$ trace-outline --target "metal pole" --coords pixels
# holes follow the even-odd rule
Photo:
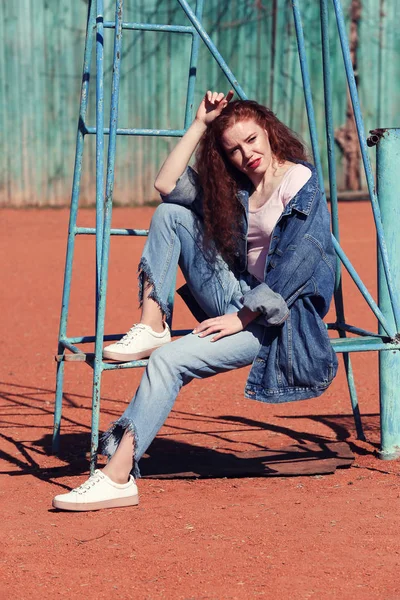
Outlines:
[[[307,59],[303,27],[300,9],[298,0],[292,0],[292,4],[298,51],[302,77],[304,95],[307,113],[311,143],[314,161],[318,176],[319,183],[321,191],[324,195],[324,181],[318,139],[317,129],[313,102],[311,89],[310,78]]]
[[[337,189],[336,180],[337,182],[335,155],[332,91],[330,62],[329,24],[328,11],[328,0],[320,0],[322,51],[326,130],[331,208],[332,233],[339,243],[339,223]],[[365,440],[360,413],[351,361],[348,353],[343,353],[343,358],[356,429],[358,439]],[[342,285],[341,263],[337,256],[336,261],[335,292],[334,297],[337,318],[337,322],[344,323],[345,319]],[[346,331],[339,327],[338,331],[340,338],[346,338]]]
[[[393,282],[397,288],[397,295],[400,295],[400,238],[398,225],[400,217],[400,206],[398,188],[398,180],[400,169],[400,129],[385,129],[380,131],[381,136],[377,145],[377,189],[383,227]],[[400,335],[396,334],[399,341],[399,350],[391,350],[379,353],[379,368],[381,443],[380,458],[390,460],[400,457]],[[380,250],[378,250],[378,289],[379,305],[384,315],[391,325],[395,328],[395,321],[392,303]]]
[[[95,302],[96,306],[95,315],[95,328],[97,325],[97,317],[99,302],[102,253],[103,232],[104,218],[104,31],[103,0],[97,0],[96,23],[96,291]]]
[[[186,130],[190,125],[193,119],[194,97],[195,86],[197,74],[197,68],[200,45],[200,37],[197,32],[193,32],[189,70],[187,94],[185,113],[184,129]],[[201,23],[204,3],[204,0],[197,0],[195,12],[196,17]]]
[[[102,351],[104,335],[104,324],[105,318],[110,242],[110,235],[115,165],[117,125],[120,75],[120,68],[122,48],[122,20],[123,0],[116,0],[114,48],[113,69],[110,117],[110,135],[108,149],[105,208],[104,215],[101,261],[101,273],[99,291],[99,300],[97,316],[93,384],[91,445],[90,470],[93,474],[97,460],[100,401],[101,377],[103,369]]]
[[[231,84],[240,99],[246,99],[247,97],[244,91],[239,84],[234,75],[210,38],[204,28],[201,22],[191,8],[187,1],[188,0],[178,0],[179,3],[186,15],[189,19],[199,35],[205,44]]]
[[[373,174],[367,150],[367,146],[366,139],[356,83],[350,55],[344,16],[340,0],[333,0],[337,20],[337,24],[347,78],[354,114],[365,172],[378,238],[378,244],[382,259],[382,264],[385,270],[394,316],[394,321],[400,329],[400,304],[398,296],[395,292],[395,278],[391,273],[389,264],[388,251],[385,241],[381,215],[374,187]]]
[[[67,337],[67,324],[68,320],[75,241],[79,198],[82,169],[82,164],[87,114],[91,61],[95,22],[95,0],[89,2],[83,68],[79,116],[77,132],[75,161],[71,201],[67,248],[64,278],[64,282],[59,333],[58,355],[64,355],[65,348],[60,342]],[[52,449],[54,453],[59,452],[60,438],[60,431],[62,412],[63,387],[65,364],[64,359],[57,363],[56,386]]]

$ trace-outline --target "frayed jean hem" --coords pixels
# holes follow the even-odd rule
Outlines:
[[[134,441],[134,449],[132,474],[136,479],[141,477],[140,471],[135,455],[135,451],[138,447],[138,435],[136,425],[129,419],[124,416],[111,424],[110,428],[101,436],[101,446],[102,454],[106,456],[109,460],[114,454],[126,430],[133,435]]]
[[[161,310],[168,320],[170,316],[170,308],[168,304],[161,299],[157,290],[153,275],[149,264],[146,258],[142,257],[138,267],[138,286],[139,308],[142,306],[143,300],[143,296],[145,287],[151,286],[153,288],[148,297],[154,300],[159,306]]]

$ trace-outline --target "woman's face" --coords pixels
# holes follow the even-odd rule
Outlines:
[[[223,132],[222,137],[222,144],[226,154],[231,163],[239,170],[247,175],[251,179],[258,178],[263,175],[271,164],[272,160],[272,154],[267,131],[253,120],[250,119],[237,122]]]

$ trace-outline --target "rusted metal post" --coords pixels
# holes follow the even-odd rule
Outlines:
[[[377,188],[383,228],[385,235],[389,260],[396,296],[400,297],[400,235],[399,231],[400,213],[400,205],[398,181],[400,170],[400,129],[381,129],[371,133],[378,134],[377,153]],[[399,350],[390,350],[379,353],[379,369],[381,440],[380,458],[390,460],[400,457],[400,337],[398,333]],[[378,285],[379,305],[384,315],[391,325],[395,328],[395,322],[392,303],[389,293],[380,251],[378,249]]]

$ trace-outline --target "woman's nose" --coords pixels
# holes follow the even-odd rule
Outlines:
[[[243,156],[246,160],[250,158],[252,154],[252,152],[250,148],[245,148],[247,147],[243,148]]]

